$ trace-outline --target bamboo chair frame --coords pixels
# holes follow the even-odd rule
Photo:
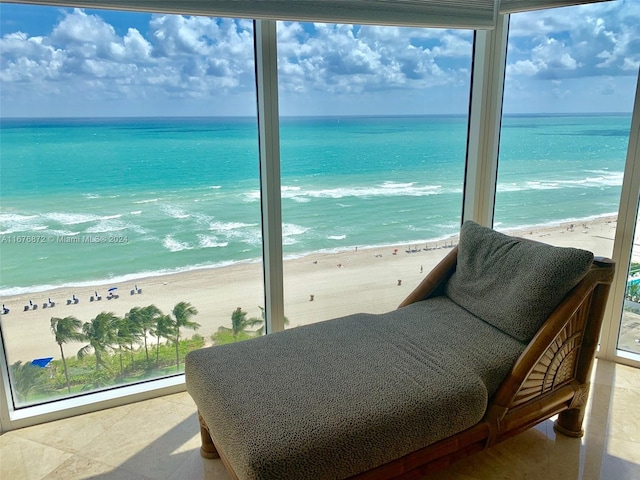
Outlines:
[[[584,435],[582,427],[589,390],[589,380],[602,323],[604,311],[615,268],[614,261],[597,256],[588,274],[567,295],[542,326],[515,363],[507,377],[489,403],[483,420],[466,430],[378,467],[349,478],[353,480],[414,479],[446,467],[457,460],[484,449],[521,432],[557,414],[554,430],[574,438]],[[400,307],[443,294],[446,283],[456,268],[458,250],[456,246],[424,279],[412,293],[401,303]],[[199,415],[202,441],[201,453],[204,458],[221,458],[233,480],[238,478],[223,453],[217,450],[203,418]]]

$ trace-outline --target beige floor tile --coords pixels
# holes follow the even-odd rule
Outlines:
[[[93,443],[102,435],[118,420],[124,417],[133,408],[132,404],[60,420],[18,430],[15,433],[22,437],[72,453],[79,453],[88,445]]]
[[[589,400],[587,406],[585,418],[583,423],[583,427],[586,435],[595,435],[601,437],[606,436],[607,428],[609,422],[611,401],[613,394],[613,389],[610,385],[596,384],[592,384],[591,387]]]
[[[628,441],[616,438],[608,438],[606,444],[602,458],[600,473],[600,479],[631,480],[636,480],[640,479],[640,443]]]
[[[99,479],[130,480],[148,480],[146,477],[127,471],[121,468],[115,468],[100,462],[77,455],[74,455],[46,476],[46,480],[81,480],[90,479],[95,480]]]
[[[179,403],[179,404],[191,407],[195,410],[196,406],[191,396],[185,391],[180,393],[169,395],[161,398],[171,402]]]
[[[617,364],[613,364],[615,371],[615,377],[614,381],[616,387],[640,390],[640,368],[634,368],[629,366]]]
[[[632,442],[640,443],[640,419],[638,415],[638,408],[640,405],[640,390],[635,390],[615,387],[611,399],[611,403],[609,407],[609,419],[607,431],[607,436],[613,437]]]
[[[0,436],[0,478],[4,479],[37,480],[43,479],[72,456],[70,453],[20,437],[13,432],[9,432]]]
[[[539,468],[541,464],[547,464],[546,443],[549,441],[546,434],[537,429],[531,429],[523,433],[459,461],[448,468],[446,472],[437,472],[428,476],[423,480],[439,480],[443,478],[461,480],[473,479],[518,480],[524,478],[534,478],[527,475]]]
[[[625,388],[640,390],[640,369],[628,366],[605,361],[595,361],[592,373],[592,383],[594,383]]]
[[[0,437],[0,479],[23,480],[86,480],[149,480],[154,479],[177,480],[185,479],[230,480],[221,461],[204,459],[199,455],[200,437],[195,404],[185,391],[163,397],[6,433]],[[459,461],[447,469],[428,476],[424,480],[633,480],[640,479],[640,427],[636,408],[640,403],[640,370],[600,361],[593,372],[593,383],[585,420],[585,436],[579,440],[555,434],[552,419],[489,449]]]
[[[217,459],[205,459],[200,456],[199,447],[188,455],[183,464],[179,466],[177,470],[169,478],[169,480],[197,479],[210,480],[232,480],[227,472],[221,460]]]
[[[168,401],[162,398],[157,398],[142,403],[118,421],[94,444],[90,445],[84,450],[83,455],[105,463],[114,467],[120,467],[150,478],[167,478],[183,463],[190,452],[199,448],[200,444],[198,419],[195,408]]]

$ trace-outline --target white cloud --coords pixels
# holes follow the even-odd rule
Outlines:
[[[606,75],[627,75],[633,72],[633,66],[640,64],[640,1],[618,1],[515,14],[511,16],[509,44],[510,59],[507,71],[508,75],[525,75],[543,78],[558,78],[595,76]]]
[[[0,81],[2,85],[3,112],[29,113],[48,103],[73,104],[93,115],[99,107],[126,112],[136,108],[152,111],[155,105],[171,104],[178,112],[183,106],[201,111],[204,105],[222,106],[234,114],[236,103],[244,103],[243,112],[255,110],[252,21],[164,15],[145,16],[149,23],[136,22],[137,29],[78,9],[65,11],[49,32],[34,37],[22,32],[6,33],[0,40]],[[381,111],[397,111],[396,104],[418,113],[436,104],[443,111],[455,104],[455,112],[466,112],[473,31],[296,23],[278,23],[279,85],[284,112],[337,111],[343,106],[353,111],[360,104],[373,105]],[[539,89],[542,81],[589,77],[614,78],[637,75],[640,59],[640,1],[621,1],[512,15],[507,72],[509,83],[525,99],[529,90]],[[552,85],[555,98],[568,97],[580,90],[567,83]],[[598,88],[603,95],[620,82],[614,80]],[[427,106],[417,105],[417,97]]]
[[[66,12],[49,36],[31,37],[21,32],[5,34],[0,41],[0,79],[3,83],[3,98],[32,96],[31,105],[37,104],[37,98],[45,98],[52,95],[67,96],[71,102],[105,97],[126,102],[131,99],[173,97],[198,98],[229,93],[238,90],[253,91],[253,41],[250,23],[197,17],[153,16],[149,24],[149,41],[136,28],[128,28],[123,37],[117,34],[115,28],[99,17],[77,9]]]
[[[439,85],[459,83],[461,76],[468,82],[468,70],[472,47],[468,33],[442,30],[406,29],[395,27],[356,27],[349,25],[314,24],[313,28],[296,23],[279,24],[278,37],[280,84],[284,91],[298,92],[315,90],[336,93],[356,93],[366,91],[427,88]],[[462,57],[460,64],[445,64]],[[425,45],[426,40],[431,42],[432,47]]]
[[[77,45],[91,45],[97,47],[107,45],[117,39],[114,28],[95,15],[87,15],[83,10],[75,9],[72,14],[67,14],[52,31],[51,38],[54,43],[61,43],[68,46]]]

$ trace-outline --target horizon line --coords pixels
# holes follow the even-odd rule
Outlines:
[[[89,119],[93,120],[106,119],[253,119],[257,119],[257,115],[112,115],[90,116],[0,116],[0,121],[9,120],[74,120]],[[393,118],[422,117],[467,117],[468,113],[423,113],[401,114],[390,114],[380,113],[378,114],[338,114],[280,115],[280,118],[378,118],[382,117]],[[574,116],[578,115],[585,116],[628,115],[632,115],[632,111],[627,112],[553,112],[503,113],[503,117],[532,116]]]

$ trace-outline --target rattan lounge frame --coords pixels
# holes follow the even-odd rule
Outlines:
[[[584,433],[582,427],[589,390],[589,378],[597,346],[606,303],[615,268],[614,261],[596,256],[588,273],[568,294],[548,318],[522,353],[489,403],[483,419],[468,429],[378,467],[350,478],[359,480],[398,479],[414,479],[446,467],[455,461],[500,442],[558,414],[554,427],[556,431],[572,437],[581,437]],[[457,246],[425,277],[417,288],[402,302],[401,307],[442,294],[446,283],[456,269],[457,259]],[[199,414],[202,445],[201,453],[204,458],[221,458],[231,477],[238,479],[223,452],[218,451],[203,418]]]

